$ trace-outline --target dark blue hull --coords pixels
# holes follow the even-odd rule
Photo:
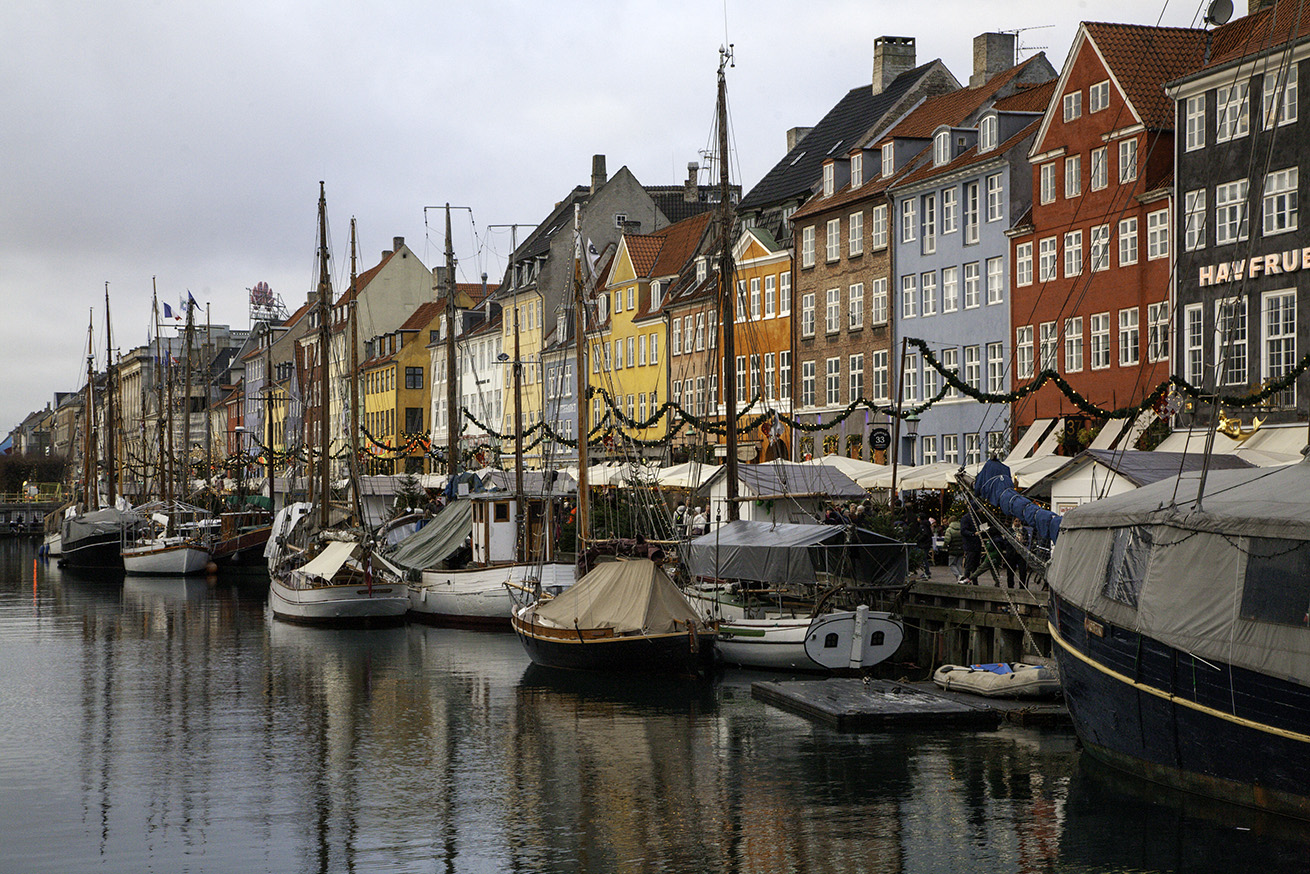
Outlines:
[[[96,533],[73,542],[64,541],[61,546],[61,563],[71,569],[85,571],[108,571],[121,573],[125,570],[121,554],[122,542],[122,531]]]
[[[1229,665],[1200,659],[1128,629],[1111,625],[1052,594],[1050,620],[1065,698],[1078,735],[1088,753],[1107,763],[1164,785],[1279,814],[1310,820],[1310,687]]]

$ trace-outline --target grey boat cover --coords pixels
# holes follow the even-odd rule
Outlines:
[[[1064,515],[1048,576],[1052,589],[1062,597],[1113,624],[1136,631],[1201,659],[1226,662],[1279,678],[1310,685],[1310,461],[1280,467],[1210,471],[1199,507],[1196,499],[1200,474],[1189,473],[1072,509]],[[1196,669],[1207,667],[1198,659]]]
[[[133,510],[126,511],[115,508],[105,508],[65,518],[62,528],[61,539],[66,546],[71,546],[86,538],[108,533],[117,534],[127,530],[129,537],[134,536],[135,529],[144,524],[146,518]]]
[[[795,497],[829,497],[835,500],[844,499],[863,499],[868,497],[868,492],[843,473],[835,468],[819,465],[810,465],[781,461],[774,461],[757,464],[743,464],[737,467],[740,482],[749,490],[749,497],[760,499]]]
[[[832,525],[756,522],[735,520],[710,533],[690,540],[682,549],[688,570],[693,577],[758,581],[779,584],[816,584],[821,574],[851,579],[864,583],[899,582],[904,576],[907,545],[868,531]]]
[[[422,528],[402,540],[383,554],[389,561],[409,569],[426,569],[433,568],[463,545],[472,532],[472,503],[468,500],[456,500],[448,504]]]
[[[659,565],[645,559],[602,563],[554,599],[539,604],[534,611],[536,620],[559,627],[588,629],[611,628],[616,633],[669,633],[685,628],[688,623],[699,623],[698,615],[677,586]]]

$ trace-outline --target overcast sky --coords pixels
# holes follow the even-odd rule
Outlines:
[[[345,271],[350,216],[357,218],[363,271],[400,235],[429,267],[442,261],[443,219],[432,207],[448,202],[473,210],[453,215],[460,281],[475,281],[485,269],[496,282],[511,244],[507,223],[536,224],[573,186],[589,182],[592,154],[605,153],[611,174],[625,164],[645,184],[679,184],[710,139],[719,46],[734,43],[736,63],[728,78],[734,180],[749,190],[784,153],[786,129],[815,123],[846,91],[870,80],[873,41],[880,35],[915,36],[919,63],[940,57],[962,83],[969,79],[972,37],[986,31],[1018,29],[1023,58],[1042,48],[1059,70],[1081,19],[1191,27],[1199,16],[1200,3],[1042,0],[885,0],[590,2],[412,2],[342,3],[14,0],[0,5],[0,125],[0,437],[59,390],[75,390],[84,382],[87,325],[93,308],[98,367],[104,360],[104,287],[109,282],[115,345],[123,351],[146,342],[153,277],[161,299],[174,304],[188,290],[210,309],[212,322],[248,328],[246,289],[264,280],[294,309],[314,285],[317,182],[326,181],[334,269]]]

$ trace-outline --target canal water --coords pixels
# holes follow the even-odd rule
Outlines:
[[[30,541],[0,540],[0,872],[1081,872],[1306,871],[1310,864],[1306,827],[1171,795],[1084,763],[1067,729],[912,730],[843,734],[751,699],[752,674],[728,672],[708,683],[553,674],[532,667],[514,635],[411,626],[379,631],[311,630],[274,621],[266,610],[266,586],[199,579],[83,579],[36,561]]]

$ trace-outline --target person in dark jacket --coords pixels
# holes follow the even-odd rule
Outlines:
[[[961,522],[959,518],[950,518],[947,525],[944,540],[944,548],[948,558],[948,565],[954,576],[957,583],[963,578],[964,541],[961,531]]]
[[[976,575],[981,563],[983,545],[976,517],[972,511],[968,509],[963,516],[961,522],[961,537],[963,541],[963,547],[964,563],[962,583],[977,584]]]
[[[932,545],[933,536],[931,524],[926,514],[921,514],[918,519],[914,529],[915,542],[922,564],[922,570],[921,579],[931,579]]]

